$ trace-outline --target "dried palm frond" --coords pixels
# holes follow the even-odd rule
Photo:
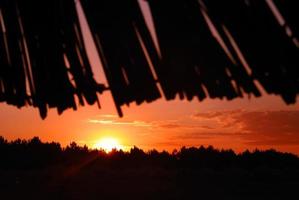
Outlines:
[[[138,0],[116,1],[80,0],[98,51],[109,86],[105,87],[95,81],[85,45],[76,6],[79,1],[69,0],[55,0],[47,2],[36,0],[0,0],[0,101],[20,107],[27,105],[38,107],[42,118],[46,117],[48,108],[57,108],[59,114],[69,108],[76,109],[78,105],[99,103],[97,94],[109,89],[112,94],[118,113],[122,116],[121,106],[133,102],[139,105],[144,102],[150,102],[161,97],[157,84],[160,84],[163,94],[168,101],[178,96],[190,100],[196,97],[201,100],[207,97],[232,99],[246,95],[261,96],[260,89],[256,85],[257,81],[267,93],[281,95],[286,103],[295,103],[299,88],[299,44],[298,19],[297,15],[298,2],[290,0],[281,1],[273,0],[232,0],[228,1],[208,0],[147,0],[155,27],[148,27]],[[159,43],[158,52],[151,33],[154,28]]]

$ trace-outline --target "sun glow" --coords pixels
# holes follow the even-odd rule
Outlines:
[[[101,150],[99,149],[101,149],[107,152],[111,152],[114,149],[118,150],[123,149],[123,146],[120,144],[119,143],[117,139],[113,138],[104,138],[96,142],[93,146],[93,148]]]

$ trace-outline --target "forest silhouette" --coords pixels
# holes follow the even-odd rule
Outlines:
[[[218,150],[211,146],[189,147],[183,147],[170,153],[166,151],[160,152],[154,149],[146,152],[135,146],[128,151],[119,150],[115,149],[108,153],[103,150],[90,149],[86,146],[80,146],[73,142],[64,148],[57,142],[43,142],[37,137],[27,140],[18,139],[13,141],[8,141],[0,136],[0,199],[220,199],[288,199],[295,195],[299,184],[299,157],[293,154],[279,152],[273,149],[267,150],[244,151],[238,154],[231,150]]]

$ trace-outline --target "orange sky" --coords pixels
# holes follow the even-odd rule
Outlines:
[[[100,111],[97,106],[80,107],[77,111],[68,110],[58,117],[56,110],[50,110],[48,116],[44,121],[39,118],[38,110],[29,107],[20,109],[0,103],[0,135],[10,140],[18,138],[27,139],[38,136],[44,141],[57,141],[66,146],[72,141],[93,146],[96,141],[104,137],[113,137],[118,138],[121,144],[128,147],[135,145],[144,149],[150,149],[155,148],[159,150],[165,149],[170,151],[183,146],[213,145],[219,148],[232,148],[238,151],[246,149],[263,148],[273,148],[283,151],[289,151],[299,154],[299,103],[287,107],[279,97],[266,95],[261,98],[239,99],[233,101],[207,100],[200,102],[196,100],[190,102],[177,100],[168,102],[162,99],[150,104],[143,104],[139,106],[132,104],[130,108],[124,107],[124,118],[118,118],[110,95],[107,91],[100,99],[102,107]],[[85,31],[85,37],[90,59],[94,67],[95,77],[99,82],[105,82],[100,65],[100,61],[95,52],[89,33]],[[145,13],[150,24],[148,13]]]
[[[78,111],[68,110],[59,117],[55,110],[50,110],[49,115],[44,121],[40,119],[38,111],[32,108],[24,108],[20,109],[0,103],[0,119],[1,123],[0,134],[10,140],[18,138],[30,138],[37,135],[44,141],[57,141],[65,145],[73,141],[91,146],[99,139],[105,137],[114,137],[119,139],[121,144],[128,147],[134,145],[146,149],[156,148],[160,150],[164,149],[171,150],[182,146],[203,145],[213,145],[219,148],[232,148],[238,151],[246,149],[263,148],[273,148],[285,151],[290,151],[299,154],[299,105],[286,106],[280,98],[269,96],[257,99],[240,99],[229,102],[217,100],[207,100],[203,102],[194,101],[190,102],[182,101],[175,101],[167,102],[163,100],[159,100],[153,103],[136,106],[132,104],[130,108],[124,107],[125,118],[118,118],[110,96],[107,92],[101,99],[102,107],[101,111],[95,106],[80,107]]]

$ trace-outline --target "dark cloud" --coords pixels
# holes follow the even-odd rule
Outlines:
[[[239,137],[244,133],[240,133],[224,132],[218,132],[214,131],[216,132],[195,132],[182,134],[176,138],[183,139],[213,139],[221,137]]]
[[[200,125],[197,127],[204,129],[210,130],[214,130],[217,128],[206,125]]]
[[[156,126],[159,128],[172,129],[181,129],[179,130],[186,129],[190,129],[192,130],[197,129],[210,130],[214,130],[217,128],[206,125],[196,124],[186,124],[183,122],[179,123],[170,123],[164,124],[162,123]]]
[[[236,133],[241,133],[237,135],[243,139],[245,143],[253,145],[299,145],[299,110],[287,111],[255,111],[235,110],[232,111],[215,112],[205,113],[198,113],[192,117],[198,120],[207,120],[211,123],[213,123],[224,129],[229,129]],[[221,134],[216,132],[212,134],[214,135]]]
[[[166,124],[161,124],[157,126],[160,128],[172,129],[177,128],[182,128],[182,125],[175,123],[168,123]]]
[[[237,115],[234,116],[235,122],[238,123],[243,123],[244,125],[244,129],[251,132],[259,132],[267,135],[272,133],[275,134],[298,134],[299,132],[299,111],[274,111],[260,112],[256,111],[254,112],[242,112]]]

